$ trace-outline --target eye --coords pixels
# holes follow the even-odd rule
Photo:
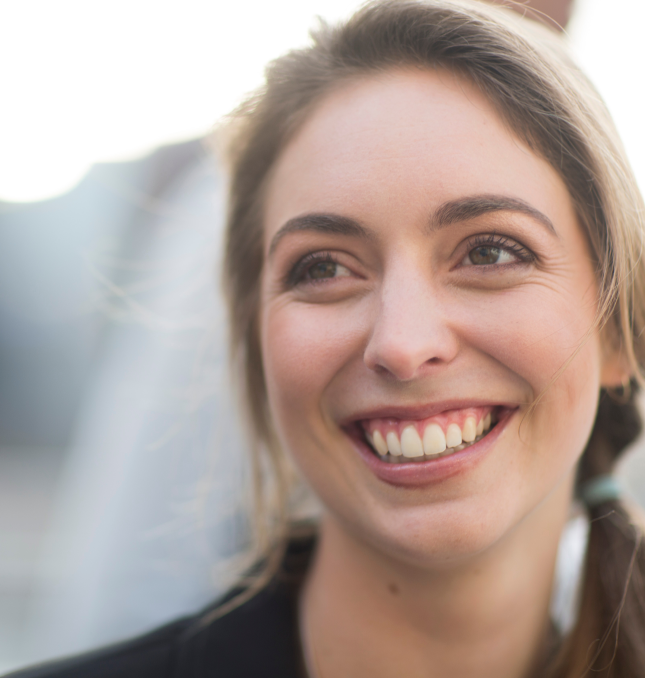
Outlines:
[[[463,262],[464,265],[487,265],[511,263],[517,260],[515,256],[507,251],[498,247],[486,246],[480,246],[471,250]]]
[[[310,266],[305,272],[305,278],[308,278],[312,280],[319,280],[324,279],[350,276],[351,272],[344,266],[333,261],[321,261]]]
[[[467,243],[467,252],[461,262],[461,266],[500,266],[532,261],[536,258],[532,252],[512,239],[495,234],[473,236]]]
[[[327,252],[314,252],[307,255],[296,263],[289,273],[285,282],[287,287],[294,287],[300,285],[323,283],[326,281],[343,277],[349,277],[353,275],[351,270],[337,261],[337,257],[333,253]]]

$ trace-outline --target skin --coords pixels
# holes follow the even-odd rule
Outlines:
[[[566,188],[555,170],[512,135],[483,95],[469,83],[442,71],[395,70],[342,85],[320,102],[280,156],[268,186],[265,210],[265,260],[261,286],[261,340],[270,407],[279,437],[326,508],[320,530],[320,544],[301,599],[305,649],[320,676],[517,677],[527,675],[542,647],[558,540],[569,509],[576,463],[592,428],[600,385],[618,385],[625,376],[618,356],[609,355],[593,326],[597,295],[592,260]],[[379,479],[361,457],[348,428],[373,408],[434,406],[473,401],[506,405],[512,413],[492,445],[453,475],[421,486],[403,487]],[[538,211],[547,221],[516,210],[494,211],[437,228],[436,211],[448,202],[482,195],[512,198]],[[363,233],[285,227],[294,218],[321,213],[352,219]],[[497,264],[472,265],[473,238],[492,236],[503,253]],[[547,390],[530,415],[528,405]],[[314,252],[320,259],[299,264]]]

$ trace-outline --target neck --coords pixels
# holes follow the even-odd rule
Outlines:
[[[549,622],[549,605],[559,538],[567,516],[570,491],[568,487],[548,500],[499,543],[451,568],[423,568],[399,562],[362,541],[331,516],[323,518],[319,546],[301,598],[305,649],[315,678],[363,675],[379,678],[404,675],[408,678],[520,678],[530,675],[543,649]]]

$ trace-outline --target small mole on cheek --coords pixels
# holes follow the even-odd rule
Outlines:
[[[397,595],[401,592],[400,591],[398,587],[395,583],[391,582],[389,582],[387,587],[389,592],[393,595]]]

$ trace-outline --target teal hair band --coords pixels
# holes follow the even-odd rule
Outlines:
[[[616,479],[610,475],[602,475],[591,479],[583,484],[580,488],[578,493],[581,500],[587,507],[591,508],[608,501],[614,501],[619,500],[622,494],[622,488]]]

